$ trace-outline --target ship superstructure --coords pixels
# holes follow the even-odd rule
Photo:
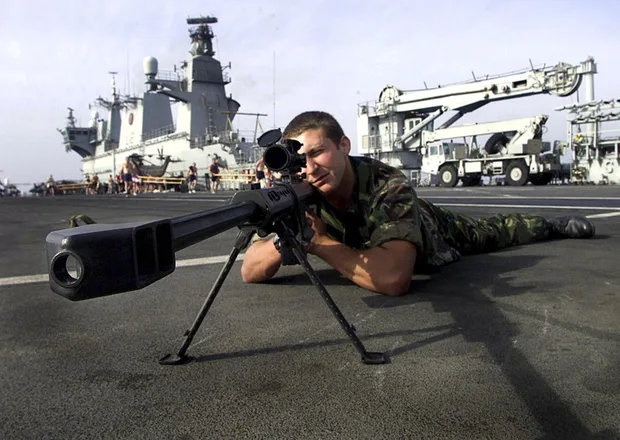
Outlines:
[[[78,153],[82,158],[84,175],[99,175],[118,174],[124,161],[130,156],[137,155],[155,165],[167,163],[164,174],[177,175],[186,171],[194,161],[200,171],[209,167],[212,158],[217,158],[221,166],[232,168],[247,166],[255,161],[258,154],[256,139],[261,114],[239,113],[240,103],[226,94],[226,87],[231,81],[226,70],[230,65],[223,67],[214,56],[213,43],[214,35],[210,25],[218,22],[216,17],[187,18],[191,42],[189,58],[172,71],[160,71],[156,57],[148,56],[143,61],[146,90],[137,96],[121,95],[116,86],[113,72],[109,99],[98,97],[91,108],[91,118],[87,126],[79,127],[70,107],[66,127],[61,132],[66,150]],[[257,119],[255,132],[244,136],[237,130],[233,130],[233,121],[237,115],[254,115]],[[97,108],[107,111],[107,119],[101,118]],[[173,117],[173,106],[176,106],[176,122]]]

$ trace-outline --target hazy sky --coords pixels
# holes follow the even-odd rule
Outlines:
[[[143,90],[142,59],[149,54],[158,58],[160,70],[169,70],[188,56],[189,42],[185,18],[196,15],[215,15],[220,21],[214,25],[216,56],[223,64],[232,63],[230,92],[241,104],[240,111],[268,113],[262,124],[267,129],[273,125],[273,59],[276,55],[276,124],[283,128],[292,117],[303,110],[322,109],[337,116],[349,136],[355,141],[356,104],[376,99],[383,86],[390,84],[406,90],[470,79],[472,70],[478,75],[507,72],[533,65],[553,65],[560,61],[576,64],[593,55],[600,71],[595,77],[595,98],[620,97],[617,74],[620,70],[620,28],[617,23],[620,2],[616,0],[440,0],[432,1],[394,0],[382,2],[359,0],[268,1],[232,0],[194,1],[58,0],[53,2],[10,0],[0,17],[0,82],[4,87],[0,112],[0,178],[8,177],[12,182],[29,183],[43,180],[51,173],[58,179],[79,179],[81,161],[77,153],[65,153],[57,128],[63,127],[69,106],[84,126],[89,118],[88,106],[97,96],[109,96],[109,71],[118,71],[117,85],[125,89],[129,73],[132,90]],[[551,115],[545,140],[565,139],[565,113],[553,111],[556,106],[577,101],[576,96],[561,98],[546,95],[492,104],[460,121],[481,122],[543,114]],[[252,127],[253,121],[245,116],[242,128]]]

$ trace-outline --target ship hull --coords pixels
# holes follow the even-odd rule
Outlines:
[[[170,156],[171,160],[166,169],[164,176],[174,176],[185,175],[190,165],[195,163],[200,175],[206,173],[214,158],[216,158],[221,167],[226,167],[230,169],[251,168],[254,162],[251,153],[247,153],[247,148],[238,147],[238,151],[246,151],[246,154],[235,154],[230,146],[223,144],[214,144],[205,146],[201,148],[191,148],[188,141],[184,139],[178,139],[159,142],[152,142],[147,145],[112,151],[92,157],[84,158],[82,162],[83,166],[82,171],[85,176],[100,175],[98,176],[118,175],[126,158],[132,154],[139,154],[154,165],[158,165],[164,162],[163,156]]]

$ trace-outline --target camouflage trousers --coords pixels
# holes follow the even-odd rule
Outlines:
[[[423,266],[438,267],[460,260],[461,255],[469,255],[496,251],[511,246],[522,245],[549,239],[551,230],[548,222],[543,216],[515,214],[497,214],[487,218],[475,219],[465,215],[457,214],[419,198],[421,223],[424,239]]]

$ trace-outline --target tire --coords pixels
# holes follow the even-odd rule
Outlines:
[[[511,162],[508,166],[506,170],[505,177],[506,182],[511,186],[523,186],[527,184],[529,177],[529,171],[524,161],[520,160],[516,160]]]
[[[455,187],[458,182],[458,177],[456,169],[453,165],[445,165],[439,169],[438,176],[440,186],[445,187]]]
[[[485,144],[484,149],[488,154],[498,154],[500,151],[502,146],[505,146],[509,141],[508,137],[503,133],[495,133],[489,138]]]
[[[534,185],[540,186],[549,184],[551,181],[553,177],[553,175],[549,173],[545,173],[547,174],[540,174],[532,175],[530,178],[530,182]]]

